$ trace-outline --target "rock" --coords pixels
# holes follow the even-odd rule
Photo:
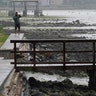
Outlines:
[[[82,96],[79,92],[76,92],[76,91],[72,91],[68,93],[69,94],[68,96]],[[83,96],[84,96],[84,95]]]
[[[31,88],[38,87],[39,86],[39,82],[33,77],[30,77],[28,81],[29,84]]]
[[[73,85],[72,81],[67,78],[68,79],[66,79],[63,81],[62,82],[63,86],[68,89],[70,89],[74,86]]]

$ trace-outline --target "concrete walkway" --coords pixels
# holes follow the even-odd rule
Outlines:
[[[0,93],[4,87],[4,83],[5,83],[9,75],[12,71],[14,67],[14,66],[9,63],[13,61],[14,60],[10,59],[9,60],[7,59],[8,60],[1,59],[0,60]]]
[[[14,65],[11,64],[12,61],[13,63],[13,59],[5,59],[2,57],[0,57],[0,94],[1,92],[4,87],[5,83],[13,69],[14,69]],[[3,50],[11,50],[12,48],[12,51],[14,47],[13,43],[10,43],[10,40],[22,40],[24,38],[24,34],[22,33],[21,32],[18,36],[18,34],[12,34],[14,33],[10,34],[10,35],[6,41],[5,42],[0,49]],[[16,46],[19,47],[19,44]]]
[[[13,33],[11,34],[10,35],[6,41],[2,46],[0,49],[7,50],[9,49],[10,50],[14,48],[14,47],[13,43],[10,43],[10,40],[22,40],[24,37],[24,33],[16,34]],[[16,46],[19,47],[19,44]]]

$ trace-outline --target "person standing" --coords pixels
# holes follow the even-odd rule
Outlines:
[[[15,16],[14,14],[13,18],[15,26],[15,34],[18,33],[20,33],[20,20],[19,20],[21,17],[22,16],[17,13],[19,12],[15,12]]]

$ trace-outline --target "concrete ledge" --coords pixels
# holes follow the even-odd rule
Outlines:
[[[15,47],[14,46],[11,42],[10,44],[10,40],[22,40],[24,37],[24,33],[16,34],[13,33],[11,34],[10,35],[3,45],[1,46],[0,50],[11,50]],[[19,47],[19,44],[16,46]]]
[[[10,52],[13,50],[14,46],[14,44],[9,42],[11,41],[9,40],[20,40],[24,39],[24,33],[16,34],[13,33],[11,34],[10,35],[3,45],[1,46],[0,51],[0,57],[4,57],[4,59],[13,59],[13,53]],[[20,44],[18,42],[17,47],[19,49]]]

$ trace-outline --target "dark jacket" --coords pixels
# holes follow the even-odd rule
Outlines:
[[[16,24],[20,24],[20,20],[18,19],[22,16],[20,15],[16,15],[18,16],[14,16],[13,19],[15,23]]]

